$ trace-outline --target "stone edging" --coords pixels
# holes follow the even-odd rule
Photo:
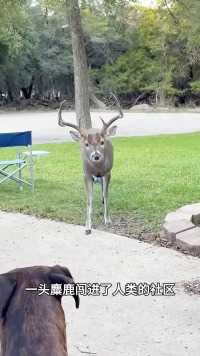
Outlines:
[[[163,227],[165,236],[171,244],[176,246],[182,250],[185,250],[190,253],[194,256],[200,256],[200,203],[195,203],[197,204],[186,205],[173,212],[170,213],[166,216]]]

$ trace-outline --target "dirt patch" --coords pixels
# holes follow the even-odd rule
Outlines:
[[[154,232],[147,228],[146,227],[146,223],[138,220],[138,217],[128,217],[113,217],[111,226],[105,226],[104,224],[97,222],[94,226],[96,229],[116,234],[118,235],[136,239],[140,241],[167,248],[169,248],[187,255],[196,256],[192,253],[171,243],[166,237],[165,233],[161,231],[159,232]]]
[[[94,227],[100,230],[105,231],[119,235],[125,236],[130,238],[134,238],[138,240],[147,242],[151,243],[156,242],[159,236],[159,234],[151,231],[147,228],[145,222],[138,221],[137,217],[132,216],[130,217],[116,217],[112,218],[112,224],[107,226],[101,223],[97,223]]]

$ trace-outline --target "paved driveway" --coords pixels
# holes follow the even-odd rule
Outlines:
[[[118,121],[118,129],[117,136],[136,136],[153,135],[166,134],[183,133],[200,131],[200,113],[131,113],[125,112],[124,118]],[[33,137],[34,143],[61,142],[71,139],[68,133],[69,130],[58,126],[57,121],[57,111],[52,112],[21,112],[0,114],[0,132],[31,130],[33,131]],[[98,127],[100,124],[99,116],[102,116],[105,120],[112,116],[112,113],[104,112],[92,112],[93,127]],[[75,123],[75,112],[67,112],[63,114],[64,119]]]
[[[0,235],[1,239],[0,274],[17,267],[41,264],[48,265],[59,264],[68,266],[77,282],[113,283],[108,296],[81,296],[80,309],[76,310],[73,299],[69,297],[62,298],[67,322],[67,330],[69,349],[69,356],[89,355],[108,356],[199,356],[200,311],[200,296],[190,296],[184,293],[180,283],[181,281],[199,278],[200,274],[200,260],[190,256],[186,256],[172,250],[159,247],[122,237],[95,230],[90,237],[85,235],[83,227],[45,220],[40,220],[29,216],[0,212]],[[118,281],[124,290],[124,283],[138,282],[179,282],[175,296],[131,296],[112,295],[116,287]]]

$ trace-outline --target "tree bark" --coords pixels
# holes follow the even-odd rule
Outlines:
[[[22,87],[21,90],[23,94],[25,99],[30,99],[31,97],[33,88],[34,80],[35,79],[33,75],[29,86],[27,87]]]
[[[7,79],[6,82],[8,95],[9,101],[12,102],[14,101],[14,99],[11,86],[9,79]]]
[[[78,0],[66,0],[67,9],[69,9],[69,14],[71,29],[72,45],[73,53],[74,73],[75,95],[75,107],[78,125],[83,128],[89,128],[92,126],[90,113],[89,96],[89,88],[88,71],[86,51],[84,41],[84,37],[82,28],[80,10]]]

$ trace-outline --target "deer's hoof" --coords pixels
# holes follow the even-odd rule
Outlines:
[[[92,229],[86,229],[85,232],[86,235],[90,235],[92,231],[90,230]]]

